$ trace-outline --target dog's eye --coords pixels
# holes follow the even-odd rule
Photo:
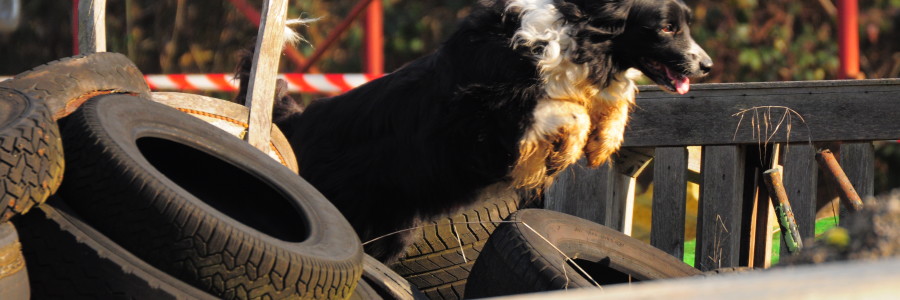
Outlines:
[[[662,27],[661,31],[665,33],[675,33],[675,27],[671,24],[667,24]]]

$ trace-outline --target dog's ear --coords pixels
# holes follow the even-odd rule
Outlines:
[[[590,33],[603,35],[609,37],[617,35],[623,32],[633,0],[557,0],[556,3],[557,8],[564,17],[567,23],[580,27],[587,30],[584,34]]]

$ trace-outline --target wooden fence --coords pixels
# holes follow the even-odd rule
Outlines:
[[[771,240],[769,220],[770,203],[761,173],[777,164],[783,167],[784,183],[805,244],[810,244],[814,235],[818,168],[814,157],[818,148],[828,147],[840,154],[840,163],[861,197],[873,195],[874,153],[872,141],[900,139],[900,79],[879,80],[857,80],[722,84],[696,84],[688,95],[671,95],[653,87],[642,87],[627,130],[623,149],[613,162],[595,170],[577,165],[565,171],[545,194],[546,208],[579,216],[630,233],[630,219],[635,178],[652,159],[654,185],[652,211],[651,244],[679,258],[683,256],[686,190],[688,178],[693,176],[700,186],[695,267],[704,270],[735,266],[767,266]],[[688,170],[687,146],[702,146],[702,166],[699,174]]]

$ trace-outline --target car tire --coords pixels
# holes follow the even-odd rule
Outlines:
[[[352,228],[336,208],[307,182],[250,145],[200,120],[161,104],[127,95],[108,95],[98,97],[84,105],[67,119],[62,133],[67,160],[73,162],[60,189],[61,197],[91,225],[142,259],[182,280],[222,298],[230,299],[265,298],[348,298],[362,273],[362,247]]]
[[[466,286],[466,298],[477,298],[596,286],[589,278],[572,266],[574,261],[592,277],[600,286],[638,281],[699,275],[700,271],[656,248],[605,226],[566,214],[542,209],[525,209],[512,214],[507,221],[500,225],[488,241],[473,268]]]
[[[69,57],[50,62],[14,76],[12,79],[0,82],[0,86],[15,89],[22,92],[28,96],[46,103],[54,120],[62,118],[70,114],[86,101],[96,96],[108,94],[127,94],[139,96],[146,99],[150,99],[150,90],[142,73],[127,57],[119,53],[107,52],[100,52]]]
[[[9,222],[4,223],[0,223],[0,295],[3,299],[18,300],[24,300],[31,299],[30,288],[28,274],[24,257],[22,253],[22,246],[15,227]]]
[[[521,198],[516,191],[499,185],[491,187],[482,194],[481,199],[466,210],[449,217],[421,226],[414,242],[406,251],[404,256],[395,263],[390,267],[417,287],[431,299],[462,299],[467,278],[471,269],[488,238],[500,222],[520,207]],[[465,253],[465,259],[461,253]]]
[[[217,299],[216,297],[187,284],[151,266],[88,225],[59,199],[52,198],[33,213],[16,219],[28,264],[29,276],[34,288],[32,294],[35,299],[61,299],[74,296],[95,299],[125,298],[131,299]]]
[[[63,151],[57,124],[50,118],[50,114],[45,104],[18,91],[6,88],[0,88],[0,224],[16,215],[25,213],[33,207],[45,201],[49,195],[54,194],[61,182],[63,173]]]
[[[381,299],[388,300],[425,300],[429,299],[424,294],[402,277],[387,266],[367,254],[364,259],[363,271],[363,275],[356,289],[350,299],[371,300]]]

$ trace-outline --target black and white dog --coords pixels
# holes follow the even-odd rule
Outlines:
[[[690,35],[691,10],[680,0],[503,0],[481,1],[440,49],[387,75],[344,94],[314,102],[301,113],[283,113],[276,123],[286,133],[297,156],[302,176],[317,188],[345,214],[363,242],[443,216],[470,205],[486,187],[499,184],[515,189],[540,189],[548,185],[555,175],[584,155],[591,166],[598,166],[619,148],[636,89],[633,78],[641,72],[666,90],[682,94],[689,91],[689,77],[706,75],[713,63]],[[366,246],[366,252],[383,261],[393,261],[408,246],[409,232],[390,235]],[[296,111],[291,102],[281,102],[276,111]]]

